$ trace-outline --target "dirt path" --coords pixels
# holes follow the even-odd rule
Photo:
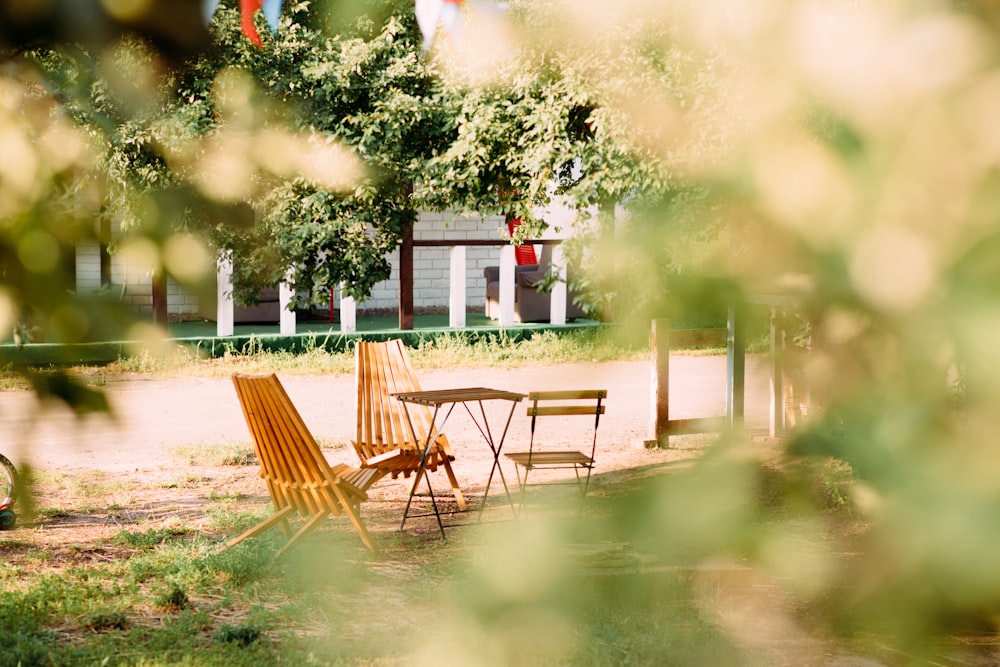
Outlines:
[[[37,475],[33,491],[35,506],[47,510],[39,520],[22,522],[20,536],[61,555],[53,562],[72,563],[76,558],[67,545],[96,544],[128,526],[182,525],[203,530],[212,523],[206,511],[218,494],[242,497],[249,507],[266,507],[269,498],[254,465],[235,466],[191,461],[198,447],[215,448],[215,454],[201,459],[218,460],[218,444],[249,444],[249,434],[231,382],[228,378],[161,378],[139,376],[110,380],[104,387],[115,416],[98,415],[79,420],[62,406],[43,410],[28,391],[0,392],[0,450],[23,470],[29,464]],[[607,412],[600,425],[596,472],[646,475],[644,467],[699,457],[707,436],[690,436],[671,440],[671,449],[643,449],[650,427],[650,371],[648,362],[608,362],[534,366],[507,370],[461,370],[421,372],[421,384],[426,389],[484,385],[521,392],[570,387],[606,388],[609,392]],[[331,463],[359,463],[350,443],[355,429],[354,376],[279,374],[284,386]],[[724,413],[726,358],[679,356],[671,359],[671,415],[675,418],[711,416]],[[458,409],[445,428],[456,453],[454,471],[467,498],[481,497],[494,459],[470,417]],[[372,487],[365,508],[366,522],[374,533],[396,530],[412,480],[385,478]],[[751,426],[761,426],[767,412],[766,384],[757,362],[748,373],[747,410]],[[522,404],[516,411],[506,441],[506,450],[527,444],[529,423]],[[575,423],[546,431],[546,441],[578,439],[587,425]],[[509,409],[504,403],[487,404],[491,428],[503,424]],[[514,468],[506,461],[505,476],[514,484]],[[502,491],[497,478],[490,492],[494,497]]]
[[[140,473],[184,465],[177,448],[243,441],[250,439],[229,378],[160,378],[140,376],[107,383],[105,388],[114,412],[113,419],[103,414],[79,420],[63,408],[42,410],[30,392],[0,392],[0,450],[19,465],[29,464],[38,470],[70,471],[74,469]],[[601,427],[602,450],[621,453],[634,451],[641,460],[643,454],[634,445],[647,437],[650,427],[650,365],[646,361],[549,365],[503,370],[441,370],[421,373],[424,389],[464,386],[487,386],[517,391],[587,386],[609,389],[608,411]],[[348,443],[355,429],[353,376],[310,375],[278,375],[317,440]],[[671,359],[671,417],[682,418],[721,415],[724,411],[726,358],[719,356],[676,356]],[[748,363],[747,415],[751,425],[762,425],[767,409],[766,381],[758,363]],[[464,456],[471,461],[487,454],[468,416],[456,412],[446,429],[453,443],[474,449]],[[507,443],[524,441],[528,424],[521,409],[516,413]]]
[[[233,536],[221,533],[211,509],[266,511],[271,501],[254,465],[195,465],[176,450],[250,440],[230,379],[137,377],[108,383],[105,389],[117,418],[97,416],[78,421],[64,408],[41,413],[30,392],[0,392],[0,449],[20,466],[30,464],[39,473],[31,492],[39,514],[18,523],[17,544],[4,552],[5,562],[38,574],[54,574],[129,557],[133,551],[113,540],[124,532],[175,529],[208,533],[220,540]],[[486,386],[522,392],[571,387],[607,388],[609,396],[599,438],[595,494],[602,484],[654,475],[702,455],[707,436],[678,438],[670,449],[645,449],[636,444],[647,438],[650,426],[650,369],[647,361],[550,365],[504,370],[457,370],[420,373],[425,390],[463,386]],[[384,478],[374,485],[362,509],[365,522],[381,550],[373,567],[411,569],[415,558],[434,558],[440,537],[432,516],[415,517],[406,523],[406,540],[396,537],[412,480]],[[293,401],[332,462],[358,463],[349,442],[355,427],[354,377],[279,375]],[[720,415],[724,412],[726,358],[678,356],[671,359],[671,414],[675,419]],[[481,507],[485,483],[494,460],[468,416],[458,412],[451,417],[446,430],[457,455],[453,468],[472,508]],[[763,426],[767,411],[767,387],[760,360],[749,363],[746,410],[751,427]],[[770,664],[808,664],[794,656],[821,651],[810,638],[782,638],[778,648],[783,659]],[[486,524],[510,521],[513,515],[495,483],[484,515]],[[528,422],[522,404],[516,412],[507,440],[508,448],[527,443]],[[325,521],[324,528],[346,534],[345,543],[363,549],[346,520]],[[432,476],[442,509],[454,509],[441,474]],[[490,425],[503,424],[505,404],[490,405]],[[553,436],[569,440],[577,435],[567,427]],[[415,540],[434,545],[435,549],[414,549]],[[516,483],[509,462],[505,473],[512,486]],[[737,600],[759,591],[738,589]],[[739,568],[737,574],[747,587],[753,583]],[[457,518],[460,523],[477,523],[472,516]],[[769,612],[779,608],[768,600]]]
[[[95,416],[79,422],[65,409],[42,412],[30,392],[0,392],[0,450],[21,466],[30,463],[37,471],[54,473],[40,478],[33,491],[37,506],[45,510],[37,519],[19,524],[16,545],[5,552],[6,563],[51,573],[127,557],[131,552],[110,540],[124,530],[150,530],[161,527],[219,532],[207,509],[223,497],[227,509],[237,505],[264,512],[270,501],[254,466],[194,465],[176,449],[250,440],[230,379],[138,377],[109,382],[105,389],[117,417]],[[650,371],[648,361],[534,366],[508,370],[465,370],[425,372],[420,375],[424,389],[464,386],[486,386],[518,391],[589,386],[609,389],[608,409],[599,437],[598,474],[618,481],[655,474],[674,467],[654,464],[681,462],[701,456],[706,437],[677,438],[671,449],[644,449],[635,445],[648,437],[650,414]],[[745,637],[756,652],[765,646],[762,636],[774,641],[768,664],[872,665],[881,663],[845,653],[834,643],[811,637],[792,622],[797,611],[771,582],[762,587],[740,567],[734,570],[737,580],[724,568],[705,570],[714,603],[722,604],[716,617],[728,623],[747,621],[747,627],[732,626],[733,636]],[[278,375],[331,462],[358,463],[349,444],[355,425],[354,379],[350,376]],[[388,536],[397,532],[411,480],[385,478],[372,487],[362,511],[367,525],[382,549],[380,567],[412,565],[412,537],[438,545],[438,533],[431,517],[407,522],[408,542],[398,542]],[[724,410],[726,360],[722,356],[677,356],[671,358],[671,416],[689,418],[720,415]],[[473,507],[480,499],[493,459],[468,416],[457,412],[448,423],[447,433],[456,450],[455,472]],[[746,416],[750,427],[764,427],[769,400],[763,358],[748,360]],[[507,522],[511,516],[496,485],[492,488],[486,516]],[[507,446],[526,442],[528,421],[521,406],[515,415]],[[327,528],[349,534],[353,532],[346,521],[330,521]],[[725,577],[726,598],[717,598],[715,575]],[[962,664],[972,664],[972,649],[961,646]],[[439,474],[434,489],[449,502]],[[43,562],[35,555],[40,548],[46,550]],[[490,424],[503,421],[494,411]],[[361,546],[350,534],[348,543]]]

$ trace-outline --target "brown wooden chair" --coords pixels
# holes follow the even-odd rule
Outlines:
[[[410,429],[406,409],[393,395],[397,393],[422,391],[402,341],[398,338],[383,342],[358,342],[356,348],[357,427],[356,438],[353,443],[363,468],[376,469],[395,478],[401,474],[407,478],[419,470],[422,450],[433,428],[433,412],[429,406],[408,405],[414,433]],[[441,466],[447,475],[455,498],[461,511],[466,509],[466,501],[451,466],[454,455],[444,433],[437,435],[428,452],[425,466],[427,471],[435,471]]]
[[[529,472],[535,468],[572,468],[581,491],[581,497],[585,497],[589,487],[590,475],[595,462],[597,435],[601,415],[607,410],[603,400],[607,397],[607,390],[567,390],[532,392],[528,394],[529,405],[526,414],[531,417],[529,451],[508,452],[504,455],[514,462],[521,493],[520,506],[523,507]],[[555,416],[590,416],[593,420],[593,428],[589,454],[579,450],[547,448],[539,444],[535,434],[539,418]]]
[[[367,499],[367,490],[383,473],[376,468],[360,469],[343,464],[330,466],[275,374],[245,375],[236,373],[232,378],[254,445],[260,468],[260,475],[265,481],[274,505],[275,513],[228,543],[225,548],[231,547],[278,524],[286,536],[292,534],[287,520],[297,513],[306,519],[306,523],[293,534],[278,555],[284,552],[328,516],[346,514],[365,545],[373,550],[377,550],[360,515],[360,503]]]

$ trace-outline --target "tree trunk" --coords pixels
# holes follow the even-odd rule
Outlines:
[[[161,270],[153,273],[152,280],[152,309],[153,323],[158,326],[167,327],[168,318],[167,274]]]
[[[612,200],[605,199],[599,204],[598,217],[600,228],[600,239],[598,247],[605,249],[613,249],[616,232],[615,226],[616,222],[615,215],[616,203]],[[606,322],[613,321],[615,312],[615,304],[613,299],[602,301],[599,316],[600,320]],[[614,294],[612,289],[607,293]]]
[[[399,330],[412,330],[414,326],[414,309],[413,302],[414,284],[413,261],[413,227],[409,226],[404,233],[399,252]]]
[[[106,216],[102,216],[99,225],[99,261],[100,283],[101,287],[110,287],[112,278],[111,273],[111,257],[109,249],[109,244],[111,237],[111,225],[110,221]]]

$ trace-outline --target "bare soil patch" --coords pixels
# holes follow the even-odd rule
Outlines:
[[[195,465],[179,452],[226,443],[249,443],[249,436],[229,378],[164,378],[137,376],[105,379],[104,387],[113,413],[78,418],[61,406],[40,405],[29,391],[0,392],[0,449],[21,468],[33,472],[34,505],[41,512],[6,537],[27,540],[58,554],[86,549],[122,531],[174,525],[202,531],[211,523],[206,511],[217,497],[237,498],[248,510],[269,504],[263,483],[258,479],[256,466]],[[483,371],[430,371],[421,376],[424,389],[466,386],[488,386],[516,391],[572,387],[606,388],[609,392],[608,411],[600,428],[597,472],[623,471],[697,456],[704,435],[675,439],[673,449],[643,449],[641,443],[649,434],[649,368],[647,362],[610,362]],[[278,376],[332,463],[358,464],[350,443],[354,430],[354,379],[350,376]],[[678,357],[672,366],[672,411],[679,418],[721,414],[724,404],[724,357]],[[471,420],[458,409],[445,429],[456,449],[455,471],[463,488],[473,498],[480,495],[494,460]],[[397,529],[410,481],[385,479],[375,485],[363,510],[374,531]],[[528,423],[522,404],[517,407],[506,442],[507,450],[527,445]],[[544,435],[552,442],[572,443],[582,431],[558,428]],[[487,405],[491,426],[504,423],[507,405]],[[751,403],[762,413],[752,386],[762,386],[760,373],[751,372]],[[503,490],[497,480],[491,490],[491,506]],[[513,466],[504,463],[508,483],[515,484]],[[432,475],[440,491],[446,486]]]

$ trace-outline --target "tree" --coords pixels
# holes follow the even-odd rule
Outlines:
[[[123,18],[110,14],[99,1],[36,4],[0,3],[0,86],[3,100],[0,123],[5,148],[0,187],[0,337],[24,343],[32,340],[71,343],[119,336],[132,321],[122,304],[108,294],[77,295],[71,259],[75,245],[87,239],[104,241],[100,219],[105,215],[107,184],[100,157],[116,123],[106,118],[82,128],[77,113],[88,106],[78,84],[87,75],[83,67],[65,70],[59,82],[45,76],[45,70],[34,66],[36,53],[56,51],[65,58],[132,40],[147,40],[157,60],[167,70],[208,45],[208,33],[201,25],[198,2],[178,2],[170,8],[171,21],[166,21],[163,6],[150,6],[146,12]],[[17,357],[10,359],[41,395],[57,397],[79,411],[106,407],[102,396],[58,372],[38,373],[17,364]],[[155,256],[159,243],[170,238],[151,224],[145,237]],[[155,78],[160,71],[153,69],[149,78]]]
[[[776,495],[779,516],[795,517],[800,531],[768,528],[770,469],[747,434],[733,434],[650,505],[636,509],[665,536],[658,547],[670,552],[689,538],[699,545],[679,548],[695,563],[726,554],[782,579],[808,627],[789,615],[786,620],[809,634],[857,639],[863,627],[915,663],[927,661],[930,639],[957,632],[993,634],[1000,593],[996,571],[979,555],[996,551],[998,492],[995,439],[998,391],[994,318],[997,308],[996,129],[998,14],[990,3],[801,2],[789,1],[742,6],[679,2],[660,7],[641,5],[648,13],[554,2],[555,25],[538,48],[582,54],[580,67],[598,72],[628,71],[634,90],[605,100],[629,119],[680,187],[634,221],[614,254],[628,269],[619,274],[622,290],[641,284],[647,292],[747,305],[762,291],[792,298],[813,342],[799,373],[810,383],[818,411],[784,443],[781,471],[846,468],[852,479],[840,501],[863,522],[850,567],[821,544],[823,532],[844,515],[825,511],[809,497],[817,482],[794,473]],[[601,50],[600,37],[640,23],[660,28],[647,34],[655,53],[679,49],[692,58],[683,78],[701,97],[676,99],[677,90],[653,60],[636,59],[634,39]],[[726,234],[704,239],[701,231],[723,223]],[[699,489],[712,489],[713,500],[699,510]],[[682,262],[684,282],[661,267]],[[706,65],[716,80],[709,88],[699,88]],[[701,155],[692,146],[712,148]]]
[[[308,136],[311,144],[347,146],[360,161],[346,150],[317,159],[333,159],[355,171],[355,181],[325,183],[290,172],[262,182],[255,201],[262,220],[249,235],[227,235],[225,228],[216,237],[220,246],[232,251],[237,269],[234,277],[238,293],[250,298],[262,285],[276,284],[291,266],[291,282],[296,291],[322,296],[327,289],[343,283],[345,292],[363,300],[375,284],[388,278],[390,269],[386,256],[417,217],[408,189],[426,156],[445,139],[446,127],[441,122],[435,82],[416,50],[415,26],[392,15],[379,25],[362,18],[355,34],[331,35],[296,22],[306,11],[306,4],[291,5],[286,26],[262,52],[245,49],[231,30],[232,16],[221,13],[217,26],[221,52],[235,56],[201,66],[211,76],[235,66],[252,77],[254,87],[282,111],[278,126],[291,126]],[[211,87],[199,85],[201,93],[211,93]],[[267,120],[256,131],[267,133]]]
[[[236,10],[220,8],[213,22],[216,48],[184,66],[169,84],[161,106],[138,122],[121,126],[122,140],[113,144],[108,160],[117,183],[137,185],[122,191],[155,192],[163,184],[192,185],[222,205],[250,202],[257,214],[253,225],[207,224],[212,244],[232,256],[236,299],[252,303],[260,289],[288,279],[297,292],[320,300],[332,286],[343,285],[346,293],[361,299],[390,274],[386,258],[422,207],[479,213],[502,212],[527,219],[526,232],[536,231],[532,210],[548,201],[556,184],[583,210],[599,201],[614,201],[647,185],[653,179],[634,153],[621,148],[607,131],[596,130],[584,84],[562,74],[557,63],[520,60],[505,65],[511,79],[503,86],[481,87],[443,75],[435,61],[422,55],[410,4],[381,3],[382,14],[363,15],[351,29],[332,35],[316,24],[306,3],[288,3],[281,28],[261,49],[252,47],[238,32]],[[624,179],[596,179],[593,173],[577,174],[573,165],[604,173],[626,173]]]

